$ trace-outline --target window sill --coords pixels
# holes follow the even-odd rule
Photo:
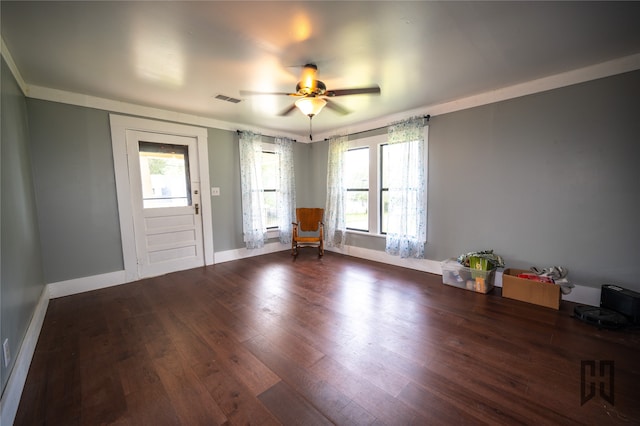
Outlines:
[[[279,238],[279,229],[271,229],[273,230],[268,230],[266,235],[268,239],[277,238]]]
[[[351,230],[347,229],[347,234],[352,234],[368,236],[373,237],[382,238],[386,239],[386,235],[384,234],[374,233],[363,231]]]

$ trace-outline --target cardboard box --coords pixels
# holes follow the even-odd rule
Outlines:
[[[502,286],[502,296],[505,297],[547,307],[558,310],[560,306],[561,296],[560,286],[553,284],[534,281],[517,277],[517,274],[530,272],[526,270],[508,268],[503,273]]]

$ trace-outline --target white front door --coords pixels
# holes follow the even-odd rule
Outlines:
[[[205,265],[203,245],[203,229],[200,180],[199,175],[198,145],[196,138],[166,134],[132,130],[126,130],[127,165],[128,165],[138,276],[142,278]]]

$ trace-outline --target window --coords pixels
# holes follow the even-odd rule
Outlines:
[[[348,165],[345,169],[345,185],[347,189],[345,200],[345,221],[347,229],[363,231],[369,231],[369,149],[367,146],[348,150],[346,156],[346,164]]]
[[[241,177],[243,239],[248,249],[260,248],[264,246],[266,239],[277,236],[281,243],[286,244],[291,243],[291,222],[295,219],[293,214],[295,203],[295,184],[293,154],[293,141],[287,138],[276,137],[273,144],[266,144],[262,142],[262,136],[256,133],[241,130],[239,140],[240,167]],[[269,227],[272,232],[268,232]]]
[[[397,188],[401,183],[396,182],[403,174],[398,168],[406,152],[407,145],[402,143],[388,143],[388,134],[383,134],[349,141],[349,148],[347,152],[343,175],[346,192],[345,211],[346,228],[351,231],[367,232],[373,235],[384,235],[389,232],[390,202],[389,191],[390,187]],[[409,204],[418,202],[417,196],[406,200]],[[425,143],[424,157],[426,166],[427,155]]]
[[[380,232],[385,235],[388,231],[389,211],[389,190],[392,180],[395,180],[394,188],[398,188],[402,183],[397,182],[398,173],[394,170],[394,166],[402,161],[402,155],[406,148],[405,143],[397,143],[395,144],[381,144],[380,149],[381,163],[380,172],[381,176],[380,195],[381,202],[380,207],[380,217],[381,227]],[[417,185],[412,185],[406,189],[413,193],[406,201],[412,207],[410,211],[415,212],[418,198],[415,192]],[[414,212],[409,222],[414,224],[417,223]],[[408,232],[416,232],[415,225]]]
[[[261,164],[262,168],[263,198],[263,223],[267,229],[274,229],[278,228],[278,195],[280,179],[279,155],[273,151],[262,150],[262,160]]]

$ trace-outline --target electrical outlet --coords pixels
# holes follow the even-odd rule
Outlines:
[[[212,187],[211,190],[211,195],[214,196],[220,196],[220,188],[218,187]]]
[[[7,368],[9,364],[11,358],[10,357],[9,342],[7,337],[3,342],[3,352],[4,364],[5,368]]]

